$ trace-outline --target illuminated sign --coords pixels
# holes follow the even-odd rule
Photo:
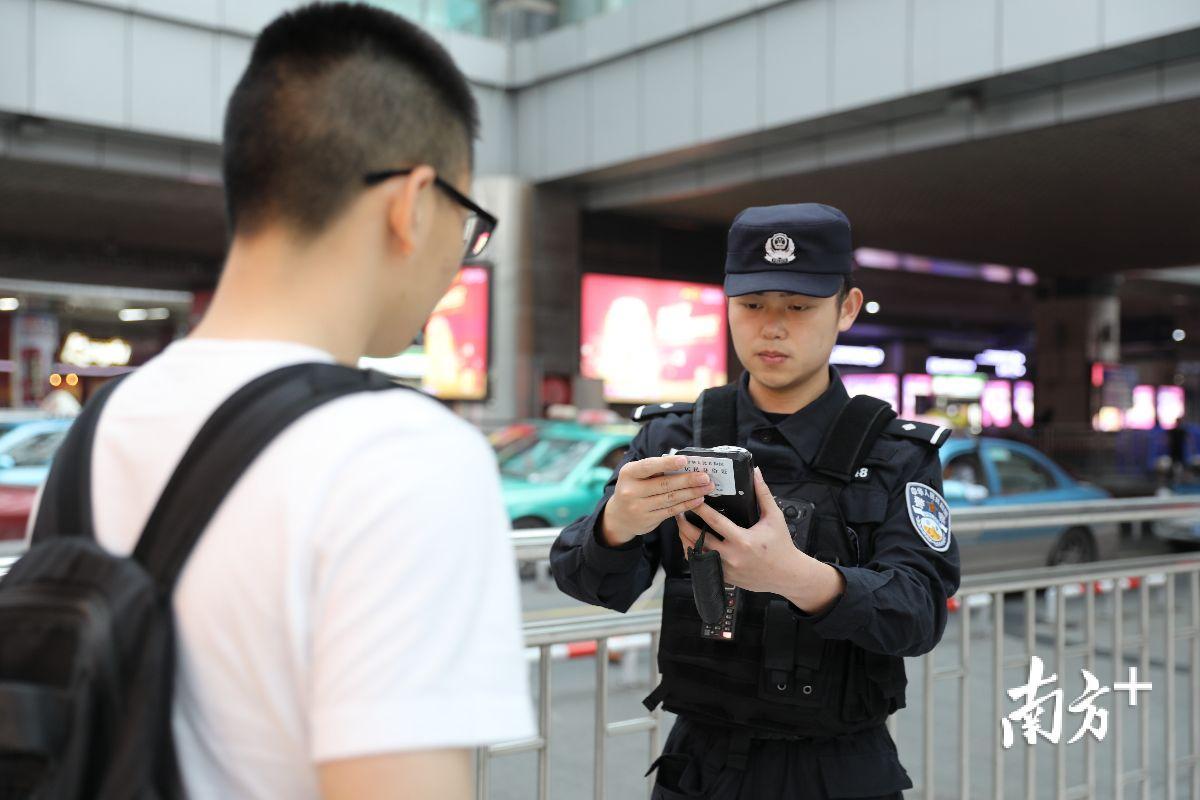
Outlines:
[[[934,395],[955,399],[966,400],[977,400],[982,396],[986,379],[981,375],[933,375],[932,380],[932,389]]]
[[[604,380],[604,398],[611,402],[693,401],[703,389],[727,382],[726,345],[726,299],[721,286],[644,278],[585,273],[582,284],[581,309],[581,371],[584,377]]]
[[[422,389],[431,395],[448,400],[482,400],[486,398],[488,386],[488,342],[490,302],[488,269],[472,265],[462,269],[449,289],[435,308],[426,324],[421,342],[393,358],[359,360],[360,367],[377,369],[405,380],[420,381]]]
[[[899,377],[895,374],[847,374],[842,376],[843,383],[850,396],[865,395],[883,400],[891,405],[895,409],[899,407]]]
[[[975,361],[970,359],[961,359],[930,356],[926,361],[926,372],[935,375],[969,375],[977,372],[977,367]]]
[[[1017,381],[1014,385],[1013,403],[1019,423],[1027,428],[1032,428],[1034,424],[1034,388],[1031,381]]]
[[[1185,414],[1185,392],[1182,386],[1163,386],[1158,388],[1157,399],[1157,414],[1159,425],[1164,429],[1174,429]]]
[[[1133,389],[1137,382],[1137,367],[1096,362],[1091,367],[1091,383],[1094,388],[1100,390],[1096,393],[1097,405],[1101,407],[1111,407],[1119,411],[1133,407]]]
[[[1150,385],[1139,385],[1134,387],[1132,395],[1133,403],[1131,407],[1125,410],[1124,421],[1124,427],[1128,429],[1141,430],[1149,430],[1154,428],[1156,423],[1156,398],[1155,387]]]
[[[985,427],[1006,428],[1012,424],[1013,411],[1012,396],[1012,383],[1002,380],[990,380],[985,383],[980,403],[982,410],[982,423]]]
[[[883,349],[877,347],[861,346],[835,345],[831,355],[830,362],[836,365],[842,365],[868,367],[878,367],[882,365],[885,359],[885,353]]]
[[[82,367],[93,366],[105,367],[126,366],[130,363],[133,348],[126,340],[118,338],[103,340],[95,340],[78,331],[74,331],[67,336],[59,357],[60,362]]]
[[[906,418],[919,418],[924,409],[918,409],[918,398],[930,398],[933,394],[932,376],[925,374],[906,374],[903,380],[903,404],[900,414]]]
[[[1001,350],[987,349],[975,356],[975,362],[982,365],[988,365],[993,367],[997,376],[1004,378],[1016,378],[1023,377],[1026,373],[1026,356],[1019,351],[1011,350]]]

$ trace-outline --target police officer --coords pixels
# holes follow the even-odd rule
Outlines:
[[[839,210],[821,204],[747,208],[735,218],[728,235],[725,287],[733,345],[746,371],[738,382],[705,391],[696,402],[642,407],[634,415],[644,424],[593,513],[564,529],[552,549],[551,566],[560,589],[582,601],[625,612],[650,583],[661,564],[667,572],[659,660],[662,682],[646,700],[679,715],[658,761],[653,798],[891,798],[912,785],[884,723],[888,715],[905,705],[903,657],[927,653],[939,642],[947,621],[947,600],[960,584],[959,556],[941,486],[938,449],[950,433],[944,428],[898,419],[886,403],[862,396],[851,399],[829,359],[839,332],[849,330],[861,308],[863,294],[850,283],[853,263],[849,221]],[[741,528],[703,502],[715,485],[706,473],[680,472],[685,459],[668,453],[691,445],[746,447],[758,468],[753,483],[762,516],[750,529]],[[693,521],[709,530],[701,547],[721,555],[731,614],[714,628],[700,621],[686,558],[701,533]]]

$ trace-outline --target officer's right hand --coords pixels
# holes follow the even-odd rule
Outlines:
[[[712,488],[710,478],[705,473],[683,473],[669,476],[665,473],[683,469],[687,462],[684,456],[661,456],[629,462],[621,468],[613,494],[605,506],[602,518],[602,532],[605,542],[610,546],[619,546],[655,529],[665,520],[701,505]]]

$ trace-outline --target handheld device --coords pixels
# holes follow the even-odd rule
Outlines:
[[[690,447],[677,450],[673,454],[685,456],[688,462],[681,472],[704,472],[712,479],[713,487],[706,500],[707,504],[741,527],[747,528],[758,522],[759,512],[753,482],[754,463],[752,454],[744,448],[733,446],[722,446],[712,448]],[[724,539],[705,524],[700,517],[693,512],[687,512],[686,516],[692,524],[718,538]]]
[[[714,485],[705,502],[741,527],[750,527],[758,520],[759,511],[753,485],[753,455],[747,450],[733,445],[712,448],[690,447],[675,451],[674,455],[684,455],[688,461],[681,472],[705,472]],[[701,637],[730,642],[735,638],[738,608],[739,588],[725,584],[719,552],[703,550],[704,538],[709,534],[724,539],[693,512],[687,512],[686,518],[702,531],[694,547],[688,549],[688,561],[691,572],[694,598],[702,623]]]

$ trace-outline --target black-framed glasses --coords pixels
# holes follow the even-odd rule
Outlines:
[[[463,235],[464,247],[464,258],[475,258],[482,254],[498,223],[497,218],[440,177],[435,175],[434,183],[453,200],[471,212],[464,225]],[[415,168],[391,169],[364,174],[364,182],[370,187],[393,177],[411,174]]]

